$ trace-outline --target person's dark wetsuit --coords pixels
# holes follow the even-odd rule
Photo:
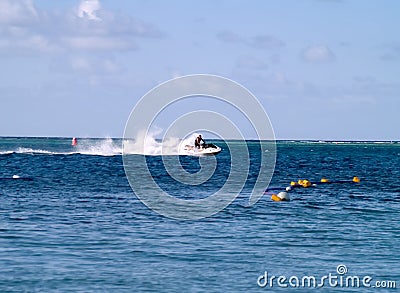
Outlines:
[[[205,141],[203,140],[201,135],[199,135],[195,140],[195,146],[196,148],[200,148],[201,147],[201,143],[202,141],[204,145],[205,143]]]

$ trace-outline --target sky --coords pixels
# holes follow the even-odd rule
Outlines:
[[[170,79],[191,74],[212,74],[228,78],[241,84],[254,94],[263,106],[269,117],[277,139],[354,140],[400,140],[400,17],[400,1],[394,0],[254,0],[250,1],[220,0],[186,1],[156,0],[0,0],[0,136],[37,136],[122,137],[127,118],[140,98],[157,85]],[[210,106],[213,111],[224,111],[223,105],[217,103]],[[246,138],[253,138],[252,130],[242,129]],[[165,115],[177,115],[178,111],[166,111]],[[163,129],[169,125],[156,125]]]

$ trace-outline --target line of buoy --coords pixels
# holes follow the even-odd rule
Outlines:
[[[318,182],[308,181],[310,180],[305,179],[301,179],[297,181],[292,181],[288,187],[284,188],[284,190],[286,191],[282,191],[276,194],[272,194],[271,199],[274,201],[290,201],[290,197],[288,193],[289,192],[296,188],[308,188],[314,186],[316,186],[322,184],[330,184],[351,183],[360,183],[360,178],[356,176],[351,180],[342,180],[330,181],[329,179],[323,178]],[[271,187],[273,188],[266,188],[265,193],[270,191],[277,190],[282,190],[283,188]]]

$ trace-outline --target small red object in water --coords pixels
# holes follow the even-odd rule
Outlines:
[[[78,143],[76,138],[74,137],[73,137],[71,145],[74,146],[76,146]]]

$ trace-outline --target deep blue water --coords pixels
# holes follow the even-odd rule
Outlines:
[[[271,275],[300,276],[313,275],[319,278],[330,273],[338,275],[336,269],[339,264],[347,265],[348,275],[371,276],[374,281],[395,281],[400,288],[400,143],[349,143],[277,142],[277,162],[271,186],[285,188],[292,181],[303,179],[318,181],[323,177],[333,180],[351,180],[355,175],[361,178],[361,184],[350,183],[323,185],[292,190],[290,202],[272,202],[269,193],[253,206],[246,206],[253,179],[259,168],[260,146],[255,142],[248,142],[252,163],[248,182],[238,199],[218,214],[201,220],[183,221],[174,220],[158,215],[138,200],[129,185],[123,167],[120,140],[81,139],[79,150],[70,147],[70,139],[56,138],[0,138],[0,237],[0,292],[190,292],[257,292],[278,290],[278,286],[261,288],[256,281],[266,271]],[[217,157],[216,174],[200,187],[180,184],[169,178],[162,167],[161,156],[146,156],[153,175],[161,186],[175,192],[176,196],[201,197],[221,187],[230,169],[229,151],[225,148]],[[199,158],[181,157],[182,166],[191,174],[200,169]],[[332,288],[325,286],[323,291],[371,291],[371,288]],[[392,292],[396,289],[375,289],[379,292]],[[14,175],[33,180],[10,179]]]

